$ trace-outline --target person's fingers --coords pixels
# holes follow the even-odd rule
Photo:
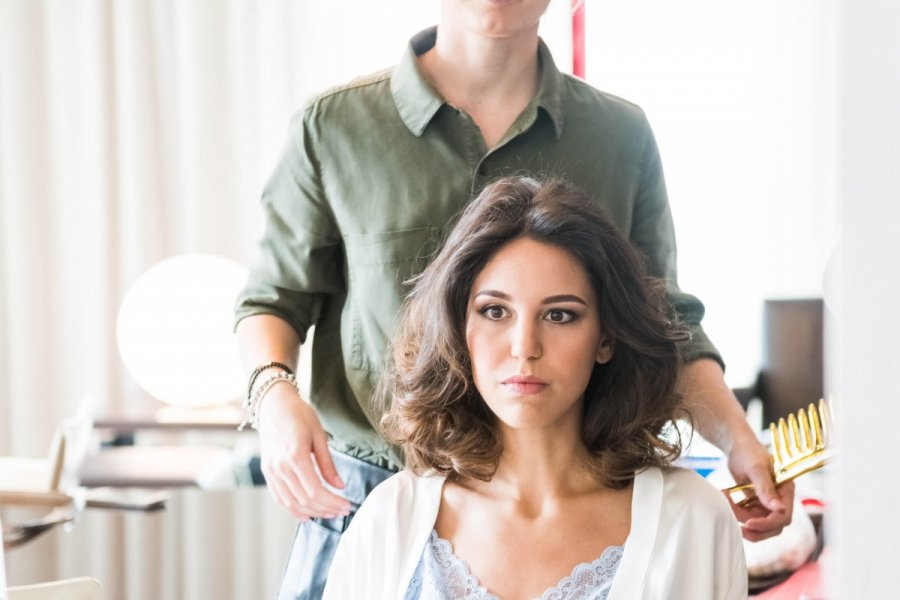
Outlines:
[[[289,463],[284,463],[280,465],[278,472],[279,481],[288,496],[292,509],[309,517],[318,517],[327,516],[328,511],[326,506],[320,504],[311,499],[308,494],[306,488],[299,478],[298,474],[295,470],[294,466]]]
[[[727,494],[726,495],[737,519],[741,524],[743,537],[749,541],[759,541],[780,534],[786,526],[790,524],[792,517],[794,488],[790,482],[775,488],[781,503],[785,506],[785,510],[769,510],[758,497],[745,506],[735,504]]]
[[[772,472],[770,468],[767,464],[756,464],[747,469],[747,476],[752,484],[761,504],[771,511],[785,511],[787,507],[777,491],[772,476]]]
[[[278,403],[280,396],[273,395],[269,404],[270,411],[263,415],[260,425],[261,453],[263,472],[277,502],[298,518],[306,519],[313,517],[331,518],[341,514],[348,514],[351,508],[350,502],[326,488],[326,482],[332,489],[344,487],[334,465],[327,443],[327,437],[312,408],[292,397]]]
[[[310,506],[319,512],[316,516],[331,517],[341,514],[347,514],[350,510],[350,505],[347,500],[331,492],[324,486],[320,477],[314,468],[312,462],[312,455],[303,460],[299,460],[294,463],[294,471],[303,487]]]
[[[294,497],[290,492],[282,481],[281,476],[276,473],[266,464],[262,469],[266,482],[267,489],[274,499],[277,504],[286,510],[293,516],[302,521],[308,520],[309,516],[301,510]]]
[[[783,527],[791,522],[791,515],[784,511],[766,511],[766,514],[754,514],[744,521],[744,526],[754,530],[762,530],[768,528],[779,527]]]
[[[783,489],[789,484],[785,484],[777,489],[786,508],[782,511],[769,511],[765,514],[754,515],[744,521],[742,525],[744,537],[751,541],[759,541],[780,534],[790,523],[792,519],[793,499],[793,489],[787,490]]]
[[[788,523],[780,515],[780,513],[771,513],[767,516],[748,520],[742,527],[742,532],[745,538],[751,541],[759,541],[780,534]]]
[[[782,528],[767,530],[762,532],[749,529],[746,526],[742,528],[742,536],[748,541],[753,542],[757,542],[776,536],[782,532]]]
[[[289,501],[294,509],[308,517],[322,517],[329,518],[335,515],[336,511],[326,503],[314,497],[311,492],[314,487],[314,482],[303,481],[307,477],[301,465],[302,461],[294,460],[281,463],[278,472],[279,480],[286,490],[289,497]],[[308,458],[306,462],[308,467],[312,459]],[[312,478],[317,481],[317,477],[313,472]]]
[[[768,511],[767,514],[751,514],[750,517],[743,522],[745,528],[762,533],[771,530],[773,531],[782,529],[790,523],[792,519],[792,511],[793,503],[787,503],[788,508],[783,511]]]
[[[299,520],[307,520],[312,517],[330,516],[332,513],[327,506],[321,505],[310,499],[305,487],[299,479],[299,474],[295,469],[295,464],[302,461],[305,455],[307,464],[310,462],[309,451],[304,452],[298,449],[306,445],[301,443],[292,450],[285,449],[273,454],[263,451],[262,456],[262,468],[266,481],[278,503]]]
[[[795,485],[793,481],[789,481],[778,486],[775,490],[776,493],[780,502],[784,507],[785,523],[789,524],[791,520],[794,506],[795,490]]]
[[[738,521],[742,523],[754,518],[764,517],[771,512],[761,504],[755,498],[747,504],[743,505],[735,503],[727,493],[725,494]]]
[[[779,532],[788,524],[780,513],[771,513],[764,517],[759,517],[750,519],[743,524],[745,530],[754,532],[760,534],[774,534]]]
[[[313,435],[313,451],[319,471],[326,482],[334,488],[342,489],[346,486],[338,473],[334,464],[324,431]]]

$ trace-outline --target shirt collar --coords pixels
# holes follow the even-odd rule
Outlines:
[[[557,140],[562,136],[564,123],[564,101],[565,77],[557,68],[550,51],[544,42],[539,40],[539,57],[542,69],[537,94],[537,106],[542,108],[548,113],[554,124]]]
[[[438,28],[432,27],[417,34],[412,38],[399,64],[395,67],[391,77],[391,92],[400,116],[410,131],[417,136],[421,136],[425,129],[444,102],[440,95],[430,84],[418,68],[416,57],[435,45]]]
[[[401,118],[409,130],[418,137],[422,134],[441,106],[445,103],[443,99],[427,80],[418,68],[416,57],[434,46],[437,36],[437,27],[431,27],[415,35],[411,40],[399,64],[394,68],[391,78],[391,90],[394,102]],[[546,111],[553,121],[557,137],[561,137],[563,128],[564,75],[558,70],[547,47],[541,39],[539,43],[539,57],[542,68],[535,104]]]

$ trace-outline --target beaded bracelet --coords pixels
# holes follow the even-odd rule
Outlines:
[[[282,363],[276,361],[272,361],[256,367],[250,376],[247,391],[247,399],[251,399],[253,387],[258,377],[264,370],[275,367],[279,368],[289,374],[294,375],[294,371],[288,366]]]
[[[245,414],[244,418],[238,428],[239,431],[244,429],[248,425],[254,429],[258,429],[258,414],[259,406],[263,398],[270,389],[276,384],[280,382],[289,382],[299,393],[299,388],[293,374],[289,372],[282,372],[271,377],[265,380],[253,394],[246,399],[244,404]]]

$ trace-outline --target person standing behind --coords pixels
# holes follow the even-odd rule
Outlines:
[[[504,175],[522,173],[565,178],[585,191],[645,255],[652,275],[667,281],[668,301],[692,333],[679,385],[700,433],[727,453],[735,479],[755,483],[763,505],[739,513],[746,539],[761,539],[779,532],[789,522],[794,490],[789,484],[776,489],[771,481],[770,458],[746,424],[744,413],[724,381],[721,357],[702,330],[703,304],[677,288],[674,233],[659,154],[646,117],[637,106],[560,73],[538,35],[538,24],[550,0],[443,0],[439,26],[415,35],[398,66],[326,92],[311,100],[292,122],[287,146],[261,197],[267,224],[256,261],[236,307],[236,329],[243,362],[252,375],[250,419],[260,432],[262,469],[275,501],[302,521],[316,520],[312,525],[300,525],[285,572],[280,598],[318,597],[336,544],[356,508],[373,487],[403,465],[398,451],[375,432],[381,415],[371,398],[406,289],[403,282],[423,270],[448,225],[488,182]],[[291,375],[310,326],[317,326],[312,348],[311,398],[301,399]]]

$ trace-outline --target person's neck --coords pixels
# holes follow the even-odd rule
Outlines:
[[[600,483],[590,465],[591,457],[576,431],[573,435],[562,435],[546,431],[540,432],[518,431],[511,433],[507,431],[503,435],[503,452],[496,471],[490,482],[486,484],[490,488],[489,493],[540,511],[541,507],[557,505],[559,501],[578,495],[599,490],[605,487]]]
[[[487,147],[493,147],[535,95],[539,83],[540,69],[537,53],[539,40],[537,33],[500,39],[490,38],[452,28],[440,28],[435,46],[419,57],[419,63],[426,77],[449,104],[464,111],[472,118],[482,131]]]

